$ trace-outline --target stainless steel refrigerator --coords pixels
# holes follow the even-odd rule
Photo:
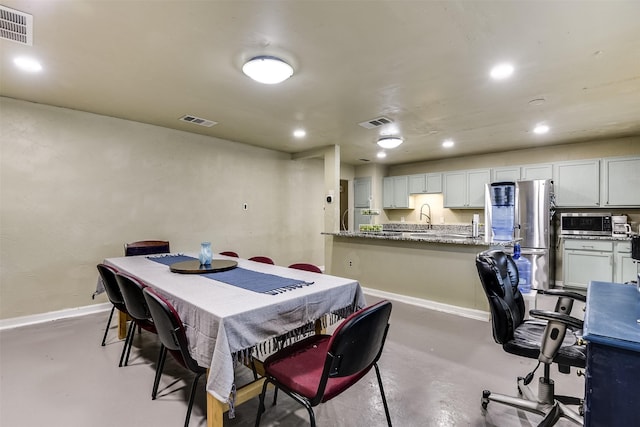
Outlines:
[[[494,231],[494,222],[500,221],[503,227],[508,223],[513,230],[512,238],[520,243],[522,256],[528,259],[531,263],[531,275],[532,289],[547,289],[555,287],[555,260],[553,216],[555,207],[554,200],[553,180],[530,180],[529,181],[503,182],[487,184],[485,192],[485,242],[490,245],[497,244],[493,237],[499,234]],[[498,219],[499,216],[504,216],[504,212],[508,212],[508,221],[504,222],[504,217]],[[505,239],[501,236],[503,245]]]

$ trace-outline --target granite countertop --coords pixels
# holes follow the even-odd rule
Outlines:
[[[562,235],[558,236],[562,239],[571,240],[590,240],[613,241],[629,241],[636,235],[623,236],[618,235],[616,236],[609,235],[605,236],[601,236],[579,235]]]

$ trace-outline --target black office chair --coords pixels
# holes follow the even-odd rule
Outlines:
[[[562,416],[579,425],[583,425],[582,410],[582,399],[574,397],[555,395],[553,381],[550,377],[550,364],[557,363],[561,373],[569,373],[570,367],[584,368],[586,364],[586,347],[579,343],[583,322],[569,315],[575,300],[586,301],[584,296],[574,292],[555,290],[539,291],[537,292],[559,297],[554,311],[530,310],[530,315],[538,320],[525,320],[525,310],[523,297],[517,286],[519,280],[517,267],[511,256],[500,250],[488,250],[477,255],[476,264],[481,282],[489,302],[493,335],[494,339],[506,352],[520,356],[540,360],[534,370],[524,377],[518,377],[518,391],[522,397],[515,397],[493,393],[487,389],[483,391],[481,403],[485,411],[490,400],[544,416],[538,427],[553,426]],[[537,398],[528,386],[541,362],[544,366],[544,374],[539,380]],[[565,405],[579,405],[577,412]]]
[[[259,426],[262,414],[265,410],[264,401],[268,384],[271,383],[305,407],[309,413],[311,426],[315,427],[315,416],[312,408],[337,396],[356,383],[373,368],[375,368],[388,425],[391,426],[391,420],[379,370],[377,363],[382,353],[388,329],[392,306],[389,301],[382,301],[354,313],[338,326],[333,335],[313,335],[278,351],[264,360],[265,380],[260,397],[260,401],[255,426]]]
[[[196,375],[192,383],[189,399],[187,412],[184,426],[188,427],[198,381],[201,376],[206,373],[206,368],[202,367],[194,360],[189,352],[189,347],[184,326],[178,314],[173,306],[165,299],[148,287],[143,290],[144,296],[157,329],[157,333],[164,346],[174,357],[180,364],[195,373]]]

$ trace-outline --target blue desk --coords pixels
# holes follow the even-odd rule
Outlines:
[[[585,427],[626,427],[640,424],[640,325],[637,321],[640,317],[640,295],[635,286],[613,283],[592,281],[588,289],[583,338],[588,341],[585,392]]]

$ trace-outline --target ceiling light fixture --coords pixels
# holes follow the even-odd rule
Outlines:
[[[387,156],[385,152],[383,151],[379,151],[377,154],[377,158],[385,158]]]
[[[31,58],[23,57],[19,57],[14,59],[14,64],[23,71],[32,72],[34,73],[42,70],[42,65],[36,60]]]
[[[450,139],[446,139],[442,144],[442,147],[446,148],[450,148],[454,146],[454,141]]]
[[[543,134],[547,133],[550,129],[550,128],[548,125],[544,124],[538,124],[533,130],[534,133],[537,134]]]
[[[491,69],[490,74],[493,79],[500,80],[510,77],[513,74],[514,68],[511,64],[507,63],[502,63],[495,66]]]
[[[302,129],[298,129],[293,132],[293,136],[297,138],[302,138],[306,136],[306,131]]]
[[[272,56],[256,56],[245,63],[242,68],[243,73],[255,81],[265,84],[279,84],[293,75],[293,67],[279,58]]]
[[[377,142],[378,145],[383,148],[388,149],[392,149],[397,147],[403,143],[403,139],[399,137],[381,137]]]

